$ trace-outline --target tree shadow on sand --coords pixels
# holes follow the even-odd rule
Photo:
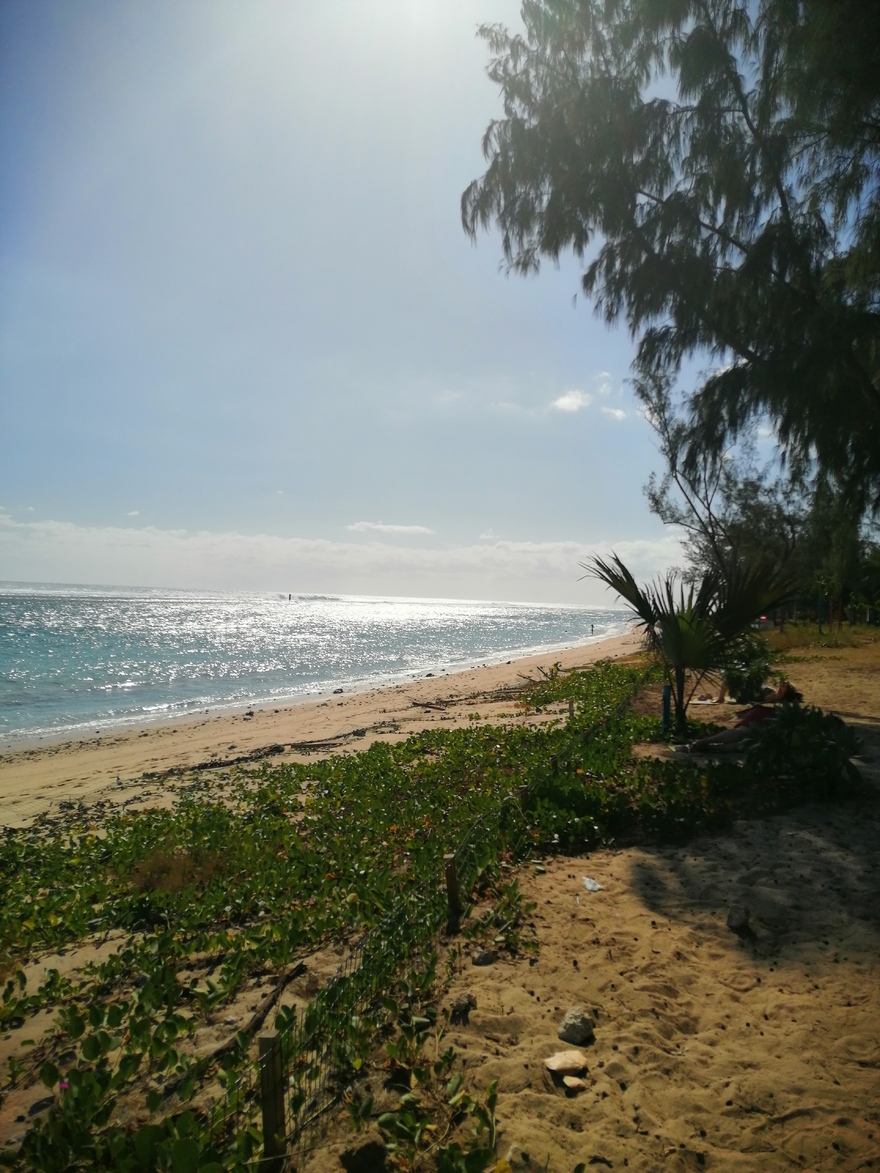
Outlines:
[[[872,800],[838,804],[811,804],[778,816],[735,823],[731,832],[717,838],[701,838],[679,847],[642,848],[633,862],[631,882],[649,909],[667,918],[700,921],[702,929],[714,927],[720,937],[732,938],[727,919],[730,910],[748,910],[747,924],[738,933],[743,946],[757,957],[790,963],[827,961],[834,964],[840,956],[880,956],[880,803]]]

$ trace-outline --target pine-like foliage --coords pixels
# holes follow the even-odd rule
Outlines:
[[[492,53],[488,76],[501,87],[505,115],[488,127],[483,146],[488,169],[462,196],[462,218],[468,234],[497,225],[509,268],[524,273],[570,249],[586,261],[582,288],[609,323],[624,319],[638,342],[635,370],[642,380],[674,375],[688,356],[710,357],[718,368],[690,394],[691,445],[720,450],[757,417],[770,416],[789,464],[798,469],[813,466],[847,484],[863,501],[880,502],[880,8],[876,0],[525,0],[520,35],[494,25],[480,29]]]

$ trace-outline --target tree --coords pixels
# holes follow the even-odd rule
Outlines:
[[[870,524],[852,506],[838,485],[825,475],[808,485],[771,476],[771,466],[759,467],[749,438],[717,459],[705,452],[688,462],[684,452],[687,430],[671,399],[668,379],[635,385],[668,467],[662,478],[652,475],[645,489],[650,508],[662,521],[685,532],[686,578],[695,579],[707,572],[730,576],[739,567],[762,561],[784,572],[794,588],[792,601],[812,611],[818,592],[848,609],[852,605],[877,606],[876,574],[871,570],[878,555]]]
[[[600,580],[617,592],[634,613],[649,650],[661,660],[671,687],[677,733],[685,734],[687,706],[705,674],[721,669],[734,642],[760,615],[784,602],[792,589],[772,565],[758,563],[749,568],[737,567],[727,576],[711,571],[686,583],[673,571],[655,583],[639,586],[630,572],[617,556],[613,555],[609,563],[596,556],[583,565],[589,575]]]
[[[709,357],[717,366],[690,393],[683,457],[692,462],[706,449],[717,458],[751,421],[766,415],[776,430],[784,459],[797,474],[817,466],[846,486],[853,501],[880,503],[880,7],[875,0],[524,0],[522,35],[494,25],[479,30],[493,53],[488,76],[501,87],[505,117],[491,123],[482,142],[488,169],[462,195],[462,223],[470,236],[497,224],[509,269],[528,273],[569,248],[586,261],[582,289],[609,323],[623,318],[638,341],[634,367],[640,379],[674,378],[690,356]]]
[[[750,438],[717,458],[705,450],[689,459],[686,448],[688,429],[672,405],[668,378],[635,385],[657,438],[659,449],[666,462],[666,472],[660,480],[653,473],[644,490],[651,510],[665,523],[684,531],[689,576],[710,572],[731,575],[737,567],[760,562],[791,571],[804,530],[804,523],[809,507],[809,495],[803,485],[772,476],[770,466],[759,467]]]

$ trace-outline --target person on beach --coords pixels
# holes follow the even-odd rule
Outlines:
[[[698,752],[723,747],[727,748],[747,740],[751,735],[755,726],[765,721],[775,718],[777,710],[768,705],[780,703],[798,704],[802,699],[802,695],[788,682],[784,682],[775,690],[765,688],[763,700],[767,702],[756,705],[742,713],[734,727],[707,736],[691,743],[687,748],[687,752]]]

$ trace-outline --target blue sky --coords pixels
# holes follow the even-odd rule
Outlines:
[[[633,346],[625,331],[609,331],[578,298],[578,268],[572,259],[529,280],[503,275],[497,239],[482,237],[475,248],[459,226],[460,192],[483,169],[479,140],[501,102],[484,72],[488,52],[474,31],[481,20],[518,25],[518,3],[501,0],[193,0],[179,4],[5,0],[0,18],[0,579],[588,602],[608,599],[598,585],[579,582],[581,558],[615,548],[644,576],[678,560],[677,542],[647,511],[641,487],[660,459],[625,383]]]

